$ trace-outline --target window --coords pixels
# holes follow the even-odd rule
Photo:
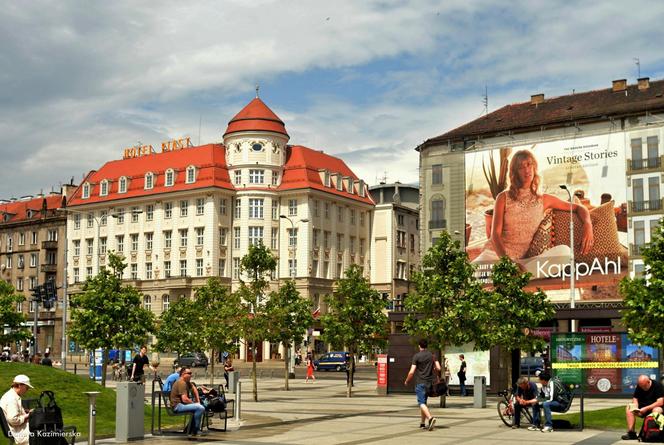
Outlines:
[[[234,184],[237,185],[241,185],[242,181],[242,177],[241,170],[235,170],[234,173]]]
[[[186,182],[187,184],[194,183],[196,178],[196,171],[194,166],[188,166],[186,172]]]
[[[152,232],[148,232],[146,233],[145,234],[145,250],[147,250],[151,251],[153,248],[153,239],[154,237]]]
[[[103,210],[101,211],[100,212],[100,217],[99,224],[102,226],[106,226],[107,224],[108,212],[107,210]]]
[[[196,215],[202,215],[204,214],[205,204],[205,199],[203,198],[198,198],[196,201]]]
[[[404,280],[406,279],[406,264],[403,262],[399,261],[396,265],[396,278]]]
[[[35,268],[37,265],[37,254],[35,253],[31,253],[30,256],[30,266],[31,268]]]
[[[288,202],[288,215],[291,216],[297,216],[297,200],[295,199],[289,199]]]
[[[107,250],[107,238],[105,237],[100,237],[99,240],[99,250],[101,255],[106,254]]]
[[[279,204],[277,200],[273,198],[272,203],[272,219],[274,220],[278,220],[279,218]]]
[[[220,246],[226,246],[227,244],[227,228],[220,228],[219,231],[219,240]]]
[[[263,149],[263,144],[259,143],[256,143],[252,144],[252,150],[255,151],[262,151]]]
[[[436,165],[432,165],[432,185],[438,185],[442,184],[443,176],[442,165],[440,164],[434,164]]]
[[[139,247],[138,238],[139,238],[138,234],[132,234],[130,235],[131,245],[131,251],[138,251],[138,245]]]
[[[249,198],[249,217],[255,219],[263,219],[263,207],[264,199],[253,199]]]
[[[339,206],[337,208],[338,222],[343,222],[344,220],[344,216],[345,210],[343,207]]]
[[[336,275],[339,279],[343,278],[343,266],[341,262],[340,261],[337,265]]]
[[[440,199],[436,199],[431,202],[431,214],[430,229],[445,228],[444,214],[445,212],[445,204],[444,200]]]
[[[318,200],[314,200],[313,204],[314,210],[314,216],[317,217],[319,216],[320,211],[319,206],[320,208],[320,203]]]
[[[18,245],[21,246],[25,245],[25,233],[21,232],[22,233],[19,233],[18,241]]]
[[[87,216],[87,228],[93,228],[94,226],[94,213],[88,213]]]
[[[57,263],[57,253],[54,251],[47,251],[46,254],[46,264],[51,265],[56,265]]]
[[[180,260],[180,276],[183,277],[187,276],[187,260]]]
[[[249,228],[248,226],[249,232],[249,245],[258,245],[263,239],[263,227],[250,226]]]
[[[405,216],[400,214],[398,215],[397,216],[397,225],[401,227],[403,227],[405,224]]]
[[[278,248],[278,228],[273,227],[271,230],[271,249],[273,250],[277,250]]]
[[[289,238],[289,247],[296,247],[297,245],[297,235],[298,229],[287,229],[288,234]]]
[[[74,267],[76,268],[73,268],[73,279],[74,283],[79,283],[80,279],[80,270],[78,267]]]
[[[124,235],[120,235],[116,236],[116,247],[118,252],[124,252]]]
[[[107,196],[108,194],[108,181],[104,179],[104,180],[101,181],[100,186],[100,196]]]
[[[6,258],[6,267],[7,269],[11,269],[12,267],[13,257],[10,253]]]
[[[221,276],[225,276],[225,266],[226,262],[225,259],[219,259],[218,266],[218,275]]]
[[[33,245],[37,244],[38,240],[37,232],[33,231],[31,234],[31,244]]]
[[[47,235],[47,241],[57,241],[58,239],[58,234],[57,230],[53,229],[52,230],[48,230]]]
[[[18,255],[18,259],[17,266],[19,269],[23,269],[25,267],[24,264],[24,255]]]
[[[235,279],[239,279],[240,275],[240,263],[241,259],[239,258],[233,258],[233,278]]]
[[[137,264],[131,264],[131,271],[130,273],[131,279],[136,280],[138,279],[138,268]]]
[[[196,276],[200,277],[203,276],[203,259],[196,259]]]
[[[90,184],[86,183],[83,185],[82,194],[82,199],[88,199],[90,196]]]
[[[137,223],[139,220],[139,216],[141,212],[140,208],[138,207],[132,207],[131,212],[131,222],[133,223]]]
[[[219,211],[220,215],[226,215],[227,211],[227,199],[223,198],[225,199],[220,199],[219,204]]]
[[[123,176],[124,177],[120,177],[118,185],[118,193],[126,193],[127,191],[127,178]]]
[[[324,261],[323,264],[323,270],[321,276],[321,278],[328,278],[329,274],[329,261]]]
[[[324,245],[323,245],[325,249],[328,249],[330,240],[331,232],[327,231],[324,231]]]
[[[331,177],[330,172],[326,170],[324,173],[324,185],[327,187],[331,187]]]
[[[312,263],[312,267],[311,274],[313,277],[317,277],[318,276],[318,272],[319,264],[318,260],[313,260]]]
[[[659,175],[654,177],[648,177],[649,194],[649,198],[650,202],[649,205],[649,209],[652,210],[661,209],[660,192],[660,186]]]
[[[166,230],[168,231],[163,231],[164,243],[164,247],[167,248],[171,248],[172,246],[172,231],[170,230]]]
[[[144,187],[147,191],[147,189],[152,189],[154,184],[154,177],[153,173],[149,172],[147,173],[146,174],[144,180]]]
[[[81,225],[80,223],[81,219],[81,215],[79,214],[74,214],[74,218],[73,216],[74,222],[74,229],[76,230],[80,229]]]
[[[633,200],[635,206],[643,206],[644,197],[643,178],[638,178],[633,180]]]
[[[180,247],[187,247],[188,237],[188,229],[180,229],[179,231],[180,243]]]
[[[241,216],[241,200],[240,198],[236,198],[235,200],[234,215],[234,219],[239,219]]]
[[[152,303],[150,295],[144,295],[143,299],[143,303],[144,309],[152,311],[151,310],[151,303]]]
[[[21,277],[19,277],[16,282],[16,289],[19,291],[23,291],[24,289],[24,279]]]
[[[320,229],[313,229],[313,242],[314,248],[318,248],[320,243]]]
[[[240,227],[235,227],[234,229],[234,233],[233,248],[235,249],[239,249],[240,247]]]
[[[124,222],[125,209],[123,208],[117,208],[115,216],[116,214],[117,223],[119,224],[123,224]]]
[[[204,231],[205,231],[204,227],[199,227],[195,229],[196,233],[196,245],[201,246],[204,244]]]
[[[649,168],[655,167],[659,165],[659,157],[658,140],[658,136],[651,136],[647,138],[647,143],[648,165]]]
[[[634,239],[636,247],[640,247],[645,245],[645,221],[634,221]]]
[[[249,180],[250,184],[263,184],[264,180],[264,170],[254,169],[250,169],[249,172]]]
[[[151,204],[146,206],[146,221],[153,221],[154,217],[154,205]]]
[[[145,276],[146,280],[151,280],[153,277],[153,272],[152,263],[150,262],[146,262],[145,265]]]
[[[350,209],[349,211],[350,219],[350,224],[354,226],[356,223],[356,213],[354,209]]]
[[[93,255],[93,239],[89,238],[91,239],[86,239],[86,254],[89,256]]]
[[[331,218],[330,217],[330,203],[326,202],[324,204],[324,217],[327,219]]]
[[[415,250],[415,236],[414,234],[410,234],[410,248],[411,252],[414,252]]]
[[[164,205],[164,217],[165,219],[169,219],[172,218],[173,207],[173,203],[171,202],[166,202]]]
[[[174,185],[175,178],[175,174],[173,169],[167,169],[165,173],[165,186],[170,187]]]
[[[187,217],[188,215],[188,200],[181,200],[180,203],[180,217]]]
[[[164,261],[164,278],[170,278],[171,276],[171,261]]]
[[[296,277],[297,273],[297,260],[295,259],[289,259],[288,263],[289,265],[289,276],[292,277]]]
[[[354,254],[355,252],[355,245],[356,239],[354,236],[350,236],[352,237],[349,237],[349,248],[350,252]]]
[[[338,191],[342,191],[343,189],[343,179],[341,175],[337,174],[336,179],[336,187]]]
[[[405,231],[397,230],[397,238],[396,243],[398,248],[405,248],[406,246],[406,233]]]
[[[162,312],[165,312],[169,310],[170,306],[170,299],[169,295],[166,295],[166,294],[162,296]]]
[[[276,171],[272,171],[271,180],[272,185],[277,186],[278,184],[278,178],[279,173]]]

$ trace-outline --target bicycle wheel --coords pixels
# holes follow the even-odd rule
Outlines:
[[[506,401],[503,400],[498,402],[497,407],[498,414],[504,424],[510,428],[513,424],[513,418],[514,420],[512,408],[510,407]]]

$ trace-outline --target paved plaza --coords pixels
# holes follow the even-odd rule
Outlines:
[[[419,411],[413,394],[378,396],[375,390],[375,381],[365,380],[357,382],[353,398],[348,400],[345,395],[345,381],[338,379],[339,375],[320,373],[315,384],[304,384],[303,380],[291,381],[291,392],[282,391],[283,380],[274,378],[259,380],[259,403],[252,402],[251,381],[243,379],[242,413],[240,422],[230,421],[228,433],[213,432],[195,441],[245,445],[263,444],[306,445],[415,444],[419,445],[436,444],[574,444],[591,445],[623,443],[620,439],[621,432],[608,432],[586,429],[582,431],[556,431],[552,433],[530,432],[524,429],[513,430],[504,426],[497,415],[495,398],[489,398],[485,409],[473,408],[473,398],[449,397],[446,408],[433,407],[433,413],[439,419],[433,432],[419,430]],[[625,404],[625,399],[586,399],[586,410],[606,408]],[[193,443],[184,437],[146,437],[150,445]],[[114,440],[103,440],[97,442],[110,443]],[[579,408],[577,403],[571,410]]]

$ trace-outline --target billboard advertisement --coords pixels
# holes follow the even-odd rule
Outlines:
[[[499,148],[466,153],[465,157],[466,247],[470,260],[477,266],[478,278],[489,281],[493,264],[505,254],[519,264],[522,269],[531,273],[534,286],[549,290],[569,289],[571,249],[571,228],[573,227],[576,287],[583,289],[611,286],[615,289],[617,283],[628,272],[627,204],[625,174],[625,142],[623,137],[614,134]],[[568,192],[560,185],[565,185],[572,195],[576,204],[570,213]]]

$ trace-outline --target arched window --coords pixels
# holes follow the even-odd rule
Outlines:
[[[108,180],[105,179],[101,181],[100,186],[100,196],[107,196],[108,194]]]
[[[175,179],[175,173],[173,169],[167,169],[165,173],[165,186],[169,187],[174,185]]]
[[[119,178],[118,193],[126,193],[127,191],[127,185],[128,181],[126,177],[124,176],[123,176]]]
[[[196,178],[196,170],[194,166],[188,166],[186,170],[186,183],[194,183]]]
[[[152,189],[154,185],[154,174],[151,172],[149,172],[145,174],[144,186],[145,190]]]
[[[83,186],[82,191],[82,199],[88,199],[90,196],[90,185],[89,183],[85,183]]]

